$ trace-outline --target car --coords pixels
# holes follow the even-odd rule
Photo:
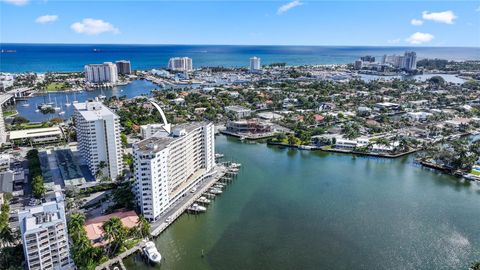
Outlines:
[[[168,219],[165,220],[165,223],[170,223],[172,221],[172,217],[170,216],[166,218]]]
[[[197,188],[195,187],[190,190],[191,194],[192,193],[196,192]]]

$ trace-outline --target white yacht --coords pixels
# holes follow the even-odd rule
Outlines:
[[[190,207],[187,209],[194,212],[204,212],[206,211],[206,207],[198,205],[199,204],[195,203]]]
[[[223,191],[217,188],[212,188],[208,191],[210,191],[210,193],[217,194],[221,194],[222,192]]]
[[[148,241],[143,249],[144,254],[145,254],[150,261],[154,263],[158,263],[160,262],[162,258],[156,247],[154,242],[150,241]]]

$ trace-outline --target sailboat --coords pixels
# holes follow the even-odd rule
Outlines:
[[[77,104],[78,103],[75,92],[74,95],[74,99],[73,104]]]
[[[71,106],[71,104],[68,100],[68,95],[66,95],[66,101],[65,106],[67,107]]]
[[[48,94],[49,102],[48,101],[47,105],[52,105],[55,104],[51,101],[51,97],[50,94]]]
[[[54,110],[57,111],[61,110],[62,109],[58,106],[57,105],[57,100],[55,96],[55,105]]]

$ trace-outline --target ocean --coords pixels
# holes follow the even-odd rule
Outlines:
[[[249,66],[249,58],[253,56],[261,57],[263,64],[270,64],[276,62],[285,62],[290,65],[319,64],[337,64],[350,63],[364,55],[371,55],[379,57],[385,54],[402,54],[407,50],[417,51],[418,59],[427,58],[438,58],[452,60],[480,60],[480,48],[454,47],[396,47],[334,46],[257,46],[223,45],[125,45],[71,44],[23,44],[1,43],[0,47],[3,51],[0,55],[0,72],[12,72],[16,73],[25,72],[69,72],[82,71],[85,64],[126,59],[131,61],[133,70],[145,70],[155,68],[165,68],[170,57],[183,56],[191,57],[195,68],[206,66],[245,67]]]

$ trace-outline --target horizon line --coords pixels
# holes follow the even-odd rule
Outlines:
[[[283,44],[191,44],[169,43],[80,43],[46,42],[0,42],[0,45],[7,44],[30,45],[112,45],[149,46],[266,46],[278,46],[287,47],[291,46],[304,47],[376,47],[409,48],[473,48],[480,49],[480,46],[457,45],[453,46],[445,46],[437,45],[439,46],[431,45],[427,46],[403,45],[311,45],[289,44],[291,45]]]

